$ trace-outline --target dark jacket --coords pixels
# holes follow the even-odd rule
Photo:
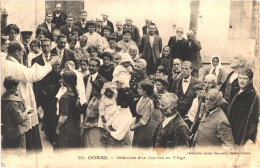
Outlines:
[[[1,99],[1,123],[3,124],[1,128],[1,134],[6,138],[18,137],[19,136],[25,133],[29,129],[30,125],[27,113],[25,113],[25,108],[23,102],[22,104],[22,99],[17,96],[13,95],[11,95],[4,93]]]
[[[182,87],[182,83],[183,77],[181,77],[174,82],[172,88],[173,89],[169,92],[175,93],[178,97],[178,110],[180,114],[184,119],[190,108],[192,104],[193,100],[196,96],[195,90],[193,89],[194,85],[198,84],[200,82],[197,79],[191,76],[190,83],[185,94],[183,94]]]
[[[117,39],[117,42],[121,41],[123,39],[122,35],[123,37],[122,33],[120,36],[117,30],[114,34],[114,35]]]
[[[173,65],[173,60],[170,56],[170,55],[167,57],[162,56],[159,60],[159,65],[164,67],[165,69],[165,75],[169,75],[172,71]]]
[[[48,38],[52,41],[54,41],[52,34],[53,31],[57,28],[55,24],[53,23],[51,23],[51,33],[50,30],[48,28],[47,24],[46,23],[46,22],[43,23],[38,25],[38,29],[40,27],[44,27],[48,32],[47,36],[45,37]]]
[[[108,20],[107,21],[107,26],[110,26],[111,28],[111,33],[114,33],[114,27],[112,22]]]
[[[53,18],[52,23],[54,23],[58,29],[66,24],[66,22],[67,16],[65,12],[61,11],[60,16],[58,17],[56,17],[56,13],[54,10],[53,14]]]
[[[203,66],[200,53],[201,47],[201,45],[199,41],[197,40],[191,42],[191,46],[189,48],[189,41],[187,41],[189,40],[185,41],[184,45],[185,49],[185,56],[184,61],[190,61],[192,63],[193,67],[193,69],[198,70]]]
[[[223,95],[223,96],[226,100],[229,104],[230,103],[235,94],[237,89],[239,88],[238,79],[236,79],[230,84],[231,86],[231,88],[229,89],[226,88],[229,86],[229,82],[230,78],[234,72],[233,70],[227,77],[225,81],[221,86],[220,91],[222,91]]]
[[[140,44],[140,38],[139,29],[134,25],[130,25],[130,28],[127,28],[126,23],[123,27],[123,30],[126,30],[127,29],[131,31],[132,33],[132,40],[135,41],[136,45],[139,46]]]
[[[144,35],[148,33],[148,32],[147,28],[148,30],[147,26],[143,26],[142,28],[143,34]],[[159,32],[157,26],[156,29],[155,34],[159,35]]]
[[[177,117],[174,117],[163,129],[162,126],[164,120],[158,125],[154,132],[152,137],[153,147],[156,148],[169,148],[184,147],[188,147],[189,145],[189,140],[190,132],[185,122],[182,118],[178,112],[176,116]]]
[[[77,65],[76,61],[74,57],[74,53],[71,51],[65,48],[64,50],[64,54],[62,60],[60,68],[63,69],[64,69],[65,65],[66,62],[68,61],[72,61],[76,64],[74,65]],[[58,55],[56,47],[52,49],[51,52],[52,55]]]
[[[158,66],[161,52],[162,50],[162,41],[161,37],[155,34],[154,37],[154,41],[153,48],[151,48],[150,40],[150,36],[151,35],[147,34],[142,37],[141,44],[139,48],[139,52],[142,54],[141,58],[145,59],[149,64],[150,60],[153,60],[154,65],[157,66]]]
[[[173,59],[178,58],[179,58],[183,61],[185,57],[185,45],[186,39],[182,38],[182,40],[177,40],[176,42],[176,36],[172,36],[172,38],[171,36],[168,42],[168,45],[171,49],[171,55]]]
[[[60,28],[61,33],[65,34],[66,35],[68,39],[70,39],[73,31],[77,31],[79,35],[81,31],[79,27],[74,25],[72,27],[71,31],[69,31],[68,26],[69,25],[65,25],[61,27]]]
[[[221,147],[222,145],[225,146],[232,148],[234,147],[234,139],[232,133],[231,127],[226,115],[221,108],[217,108],[215,112],[213,112],[206,117],[201,123],[195,135],[194,141],[194,145],[197,146],[217,146]]]
[[[247,141],[249,139],[253,141],[255,143],[256,140],[257,128],[259,120],[259,98],[254,88],[252,83],[247,86],[247,87],[244,91],[239,94],[238,95],[239,89],[239,88],[235,89],[236,93],[232,100],[230,104],[228,115],[228,118],[230,122],[235,142],[235,144],[240,145],[244,145]]]
[[[87,25],[87,23],[83,29],[81,22],[82,21],[79,21],[75,23],[75,26],[79,27],[80,31],[79,36],[80,36],[88,32]]]

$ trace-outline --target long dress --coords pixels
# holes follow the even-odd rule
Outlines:
[[[67,119],[61,127],[60,130],[60,134],[57,139],[56,146],[58,148],[76,148],[80,147],[80,112],[79,110],[76,106],[76,100],[74,96],[74,93],[68,92],[64,93],[61,98],[59,103],[59,107],[60,115],[67,116]]]
[[[105,148],[106,146],[100,139],[102,138],[105,133],[105,130],[102,128],[98,128],[99,111],[98,109],[100,101],[100,98],[94,97],[93,97],[90,101],[87,108],[86,117],[84,123],[91,125],[90,127],[84,129],[83,134],[83,146],[87,148]]]
[[[136,124],[140,121],[144,125],[134,130],[133,147],[137,147],[146,148],[152,147],[152,140],[151,140],[154,129],[155,131],[156,125],[156,124],[154,116],[154,104],[152,100],[148,97],[147,98],[141,97],[137,104],[136,109],[137,114],[135,124]]]

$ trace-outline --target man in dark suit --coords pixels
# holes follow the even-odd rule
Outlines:
[[[74,17],[72,15],[68,15],[67,19],[66,20],[67,24],[61,27],[60,29],[61,33],[65,34],[66,35],[68,40],[71,38],[73,32],[75,31],[79,32],[77,33],[80,34],[80,29],[79,27],[74,25]]]
[[[61,10],[61,6],[62,7],[60,3],[57,3],[56,6],[55,11],[52,13],[54,13],[52,21],[52,23],[54,23],[58,29],[66,24],[66,20],[67,16],[66,13]]]
[[[74,53],[69,50],[65,48],[65,46],[67,42],[67,37],[63,34],[62,34],[58,36],[57,41],[57,47],[56,47],[51,50],[51,54],[53,55],[57,55],[59,56],[61,61],[61,65],[60,68],[63,69],[64,69],[65,63],[68,61],[73,61],[76,65],[76,61],[74,57]]]
[[[150,75],[154,75],[154,74],[159,63],[160,56],[162,49],[162,41],[161,37],[155,34],[156,26],[153,22],[149,26],[149,34],[147,34],[142,37],[141,44],[139,48],[139,52],[141,53],[140,57],[146,60],[147,64],[147,74]]]
[[[134,21],[130,18],[128,18],[124,21],[126,22],[124,26],[123,25],[123,30],[127,29],[131,31],[132,33],[132,40],[135,41],[136,45],[139,46],[140,44],[140,37],[139,30],[136,26],[132,24],[133,22]]]
[[[190,132],[186,124],[180,115],[177,109],[178,103],[178,97],[173,93],[166,93],[164,94],[163,94],[159,101],[160,101],[160,110],[165,117],[163,121],[156,128],[152,137],[153,147],[156,148],[169,148],[184,147],[188,147],[189,145],[189,136]]]
[[[169,40],[168,45],[171,49],[171,55],[173,59],[178,58],[182,60],[183,61],[185,57],[185,44],[186,40],[187,39],[183,38],[183,32],[184,34],[183,28],[179,27],[180,28],[177,28],[176,32],[177,36],[171,36]]]
[[[148,19],[145,19],[145,26],[142,27],[143,35],[147,34],[149,31],[149,26],[151,22],[152,24],[152,20]],[[157,26],[156,29],[155,34],[159,35],[159,32]]]
[[[114,27],[112,22],[108,20],[109,15],[105,13],[102,13],[101,15],[103,18],[103,27],[106,26],[110,26],[111,28],[111,33],[114,33]]]
[[[80,13],[81,20],[75,23],[75,26],[78,26],[80,28],[80,32],[79,36],[80,36],[88,32],[87,25],[86,26],[87,20],[87,11],[83,10],[81,10]]]
[[[34,32],[30,31],[23,31],[21,32],[22,38],[22,42],[24,46],[24,50],[25,48],[22,61],[23,65],[28,66],[28,55],[30,51],[29,44],[29,43],[31,39],[32,33]]]
[[[199,83],[199,81],[195,78],[191,76],[192,70],[193,70],[192,65],[192,63],[188,61],[184,61],[182,64],[182,76],[173,83],[172,90],[169,92],[175,93],[178,97],[178,110],[183,119],[187,122],[188,122],[188,117],[187,119],[186,115],[191,107],[193,100],[196,96],[195,90],[193,88],[195,85]]]
[[[114,35],[117,39],[117,42],[122,40],[123,38],[123,22],[121,21],[117,21],[116,24],[117,31],[115,31]]]
[[[238,79],[238,75],[239,71],[245,67],[246,65],[246,58],[245,58],[241,55],[235,55],[231,61],[230,67],[232,70],[229,75],[228,75],[226,80],[221,86],[220,91],[222,91],[223,95],[223,96],[228,103],[230,104],[234,96],[236,91],[239,87]]]
[[[37,82],[33,83],[34,89],[35,98],[36,98],[37,107],[41,106],[41,107],[44,111],[43,121],[43,125],[42,127],[50,141],[52,144],[55,140],[56,136],[55,129],[57,125],[58,119],[58,115],[57,117],[56,112],[57,98],[55,97],[60,87],[60,82],[59,84],[60,77],[60,73],[59,66],[56,65],[60,65],[60,62],[57,62],[57,63],[53,65],[53,70],[48,74],[41,80]],[[41,54],[33,59],[32,60],[32,64],[36,63],[42,66],[44,66],[50,60],[51,56],[50,52],[51,50],[51,41],[46,38],[41,41],[42,54]]]
[[[44,23],[38,25],[38,27],[44,27],[47,31],[48,29],[48,32],[46,38],[48,38],[52,41],[54,41],[53,36],[52,38],[52,33],[56,28],[56,26],[53,22],[52,24],[53,17],[53,13],[51,11],[47,11],[49,12],[46,12],[45,20]]]
[[[187,36],[188,40],[184,43],[185,51],[185,56],[184,60],[186,61],[190,61],[191,62],[193,66],[193,70],[192,75],[193,76],[197,78],[198,78],[199,74],[199,69],[203,66],[200,53],[201,47],[200,41],[196,40],[196,36],[194,32],[195,31],[190,30],[187,32]]]
[[[98,73],[98,71],[100,67],[100,62],[99,60],[95,58],[91,58],[88,64],[89,68],[89,72],[90,74],[85,76],[83,80],[84,80],[86,95],[87,102],[89,102],[93,96],[99,96],[101,92],[101,90],[105,82],[107,82],[107,80]]]

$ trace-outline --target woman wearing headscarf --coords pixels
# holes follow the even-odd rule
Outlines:
[[[211,64],[209,68],[206,69],[202,76],[202,80],[204,80],[205,76],[209,74],[213,74],[217,76],[217,85],[219,86],[223,83],[225,82],[226,78],[226,74],[224,70],[222,69],[221,60],[220,56],[216,55],[214,55],[211,60]]]

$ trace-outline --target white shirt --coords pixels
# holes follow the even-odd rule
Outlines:
[[[118,31],[118,35],[122,35],[122,31],[123,33],[122,29],[121,31]]]
[[[107,24],[107,20],[105,21],[103,21],[103,26],[106,26]]]
[[[56,48],[58,56],[62,59],[64,55],[64,49],[59,49],[57,46]]]
[[[42,57],[44,61],[45,65],[48,61],[49,63],[50,57],[50,52],[48,55],[46,60],[46,54],[42,53]],[[48,60],[47,61],[47,59],[48,59]]]
[[[86,22],[82,22],[81,20],[81,24],[84,29],[86,25]]]
[[[51,28],[51,23],[49,23],[46,21],[47,26],[50,33],[52,31]]]
[[[151,36],[150,34],[149,38],[151,47],[153,47],[154,43],[154,36]]]
[[[94,74],[89,76],[86,89],[85,91],[86,95],[86,102],[89,102],[89,100],[92,90],[92,82],[91,84],[90,79],[93,81],[95,81],[96,78],[98,74],[97,72]]]
[[[166,117],[163,122],[162,124],[162,128],[164,128],[170,121],[176,117],[177,113],[176,114],[170,117]]]
[[[183,93],[185,94],[189,86],[191,78],[191,76],[188,77],[190,78],[184,79],[183,77],[182,82]],[[184,80],[187,80],[187,82],[184,82]]]
[[[35,98],[31,83],[39,81],[43,78],[52,70],[52,66],[49,63],[43,66],[38,65],[40,64],[35,63],[32,67],[33,68],[28,68],[25,66],[19,63],[15,58],[11,57],[8,58],[11,60],[5,60],[7,59],[1,57],[1,74],[2,72],[1,79],[1,93],[2,95],[5,91],[3,84],[5,77],[9,76],[13,76],[21,81],[19,83],[17,92],[20,98],[22,98],[25,108],[33,108],[34,110],[31,117],[31,126],[34,126],[38,124],[38,118],[36,105]]]
[[[101,35],[95,32],[91,33],[88,32],[83,35],[87,37],[88,37],[87,43],[86,45],[87,49],[90,45],[96,45],[101,53],[103,50],[103,41]]]

